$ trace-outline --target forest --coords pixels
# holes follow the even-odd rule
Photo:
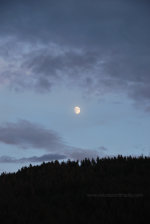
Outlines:
[[[65,162],[54,161],[35,166],[23,167],[15,173],[2,173],[0,176],[0,223],[5,224],[36,224],[41,223],[39,224],[73,223],[71,224],[78,223],[104,223],[108,224],[113,223],[118,223],[122,224],[127,223],[146,223],[147,218],[150,219],[150,157],[130,157],[124,157],[120,155],[116,157],[107,158],[85,159],[81,161],[71,161],[69,160]]]

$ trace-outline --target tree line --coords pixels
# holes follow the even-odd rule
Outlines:
[[[108,158],[85,159],[81,161],[72,161],[62,162],[54,161],[35,166],[23,167],[15,173],[2,173],[0,177],[0,223],[22,224],[39,223],[45,224],[52,223],[52,224],[65,222],[68,223],[107,223],[144,223],[149,216],[150,194],[150,157],[124,157],[120,155],[118,157]]]

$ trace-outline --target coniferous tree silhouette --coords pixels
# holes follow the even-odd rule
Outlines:
[[[147,217],[149,219],[150,187],[150,158],[142,156],[138,158],[132,157],[124,157],[120,155],[118,157],[101,159],[99,158],[90,160],[86,158],[79,163],[78,161],[69,161],[60,163],[57,161],[41,164],[40,166],[35,166],[23,167],[16,173],[2,173],[0,177],[0,223],[6,224],[9,223],[21,224],[40,223],[58,223],[62,222],[77,223],[83,222],[90,223],[136,223],[144,223]]]

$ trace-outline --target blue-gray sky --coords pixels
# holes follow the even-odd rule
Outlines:
[[[23,166],[30,164],[38,164],[43,161],[74,159],[93,158],[100,156],[112,156],[117,154],[138,156],[150,154],[150,64],[150,5],[149,0],[39,0],[0,0],[0,7],[0,172],[12,172]],[[80,114],[76,115],[73,109],[76,105],[82,109]]]

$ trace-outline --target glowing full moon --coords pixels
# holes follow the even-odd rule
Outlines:
[[[76,106],[75,108],[74,106],[74,111],[76,114],[80,114],[80,107]]]

